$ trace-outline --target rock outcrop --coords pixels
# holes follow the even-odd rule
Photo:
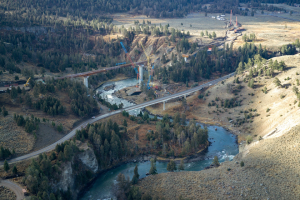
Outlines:
[[[97,169],[99,169],[97,160],[93,150],[92,149],[88,147],[88,148],[83,151],[85,152],[80,153],[78,156],[78,157],[85,166],[90,170],[95,173],[99,170]]]
[[[74,189],[74,182],[75,178],[73,173],[72,164],[71,162],[68,162],[63,165],[62,170],[61,176],[59,182],[55,184],[55,188],[65,191],[67,191],[69,187],[71,190]]]
[[[86,169],[92,171],[93,173],[97,173],[99,169],[98,163],[95,155],[93,149],[92,149],[85,143],[84,143],[79,146],[79,148],[84,151],[78,153],[77,155],[73,157],[72,161],[67,162],[62,165],[61,170],[61,174],[59,182],[55,182],[51,185],[56,189],[53,190],[61,190],[66,191],[70,189],[72,194],[73,194],[74,199],[76,199],[78,193],[81,188],[76,188],[75,182],[76,174],[76,173],[80,173],[80,171],[75,171],[72,167],[76,159],[83,163],[83,168],[80,170],[84,170]]]

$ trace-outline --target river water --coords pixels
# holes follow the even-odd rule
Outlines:
[[[238,146],[236,142],[236,137],[232,134],[221,127],[215,126],[207,126],[208,130],[210,145],[207,150],[203,155],[204,159],[195,162],[185,163],[185,171],[199,171],[203,169],[211,164],[214,156],[218,156],[220,162],[227,160],[232,160],[234,156],[238,153]],[[138,171],[140,175],[140,179],[146,177],[146,173],[150,170],[150,163],[148,160],[147,162],[127,163],[115,168],[110,170],[102,175],[97,179],[93,185],[84,195],[80,200],[97,200],[110,199],[113,195],[111,189],[116,182],[116,178],[119,173],[123,173],[127,178],[127,176],[131,179],[133,176],[133,171],[136,164],[138,165]],[[118,104],[123,103],[125,108],[126,107],[134,104],[124,100],[112,95],[115,91],[122,89],[126,87],[133,86],[137,84],[137,80],[133,78],[132,79],[128,79],[111,83],[107,83],[101,86],[98,90],[101,94],[102,98],[106,98],[110,103],[114,103]],[[166,173],[167,163],[163,162],[156,162],[157,173]],[[105,87],[112,84],[115,84],[115,89],[108,91],[104,91]],[[140,110],[133,111],[129,114],[136,114],[140,112]]]

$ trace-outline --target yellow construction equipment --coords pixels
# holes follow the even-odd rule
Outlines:
[[[151,66],[151,59],[150,61],[151,57],[146,53],[146,51],[142,43],[143,42],[139,42],[142,47],[146,57],[147,57],[147,66],[149,75],[148,86],[149,88],[151,80],[151,75],[153,74],[153,70]]]
[[[29,85],[29,82],[31,78],[30,76],[29,78],[25,84],[23,85],[26,87],[30,86]]]

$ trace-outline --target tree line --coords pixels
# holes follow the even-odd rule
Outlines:
[[[257,54],[261,55],[262,57],[266,58],[270,57],[269,53],[264,46],[264,49],[260,44],[258,48],[252,43],[246,43],[241,47],[239,47],[237,51],[233,51],[232,46],[227,45],[224,49],[220,50],[214,46],[212,49],[211,53],[208,53],[207,49],[201,50],[197,52],[197,54],[191,56],[189,63],[186,63],[183,58],[179,55],[172,54],[171,63],[172,61],[172,66],[159,68],[155,69],[155,74],[157,74],[158,78],[163,80],[164,83],[167,83],[171,80],[175,82],[181,82],[185,83],[191,80],[197,82],[204,78],[209,79],[212,73],[229,73],[235,71],[238,67],[240,62],[246,62],[249,58],[253,58]]]
[[[64,113],[65,111],[65,107],[62,105],[61,104],[59,100],[53,97],[49,96],[46,98],[40,99],[34,103],[34,105],[35,109],[40,110],[41,110],[49,115],[55,116],[56,115],[60,115]]]
[[[33,116],[35,115],[31,115],[31,117],[27,117],[25,118],[21,115],[14,114],[14,119],[18,126],[22,126],[24,127],[26,132],[28,133],[32,133],[34,131],[38,130],[39,128],[40,119],[35,117]]]

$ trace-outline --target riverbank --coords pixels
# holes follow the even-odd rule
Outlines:
[[[139,156],[132,158],[129,159],[125,161],[121,161],[121,162],[107,169],[97,172],[95,177],[93,178],[82,188],[80,190],[77,197],[77,200],[80,200],[85,194],[93,185],[98,178],[103,175],[109,171],[118,167],[125,164],[132,162],[132,163],[136,163],[138,161],[136,160],[145,161],[143,162],[150,160],[151,158],[151,154],[149,158],[145,160],[145,157]],[[154,156],[153,158],[155,158]]]
[[[93,90],[94,91],[98,89],[102,86],[107,83],[119,81],[124,80],[131,78],[132,77],[128,77],[123,74],[118,74],[115,78],[105,81],[102,82],[96,86]]]
[[[140,181],[138,184],[142,193],[156,194],[169,200],[177,199],[181,196],[188,199],[300,199],[299,176],[299,160],[300,126],[296,126],[281,138],[275,138],[265,139],[250,145],[244,151],[239,153],[231,162],[223,162],[220,167],[197,172],[180,172],[159,174],[154,176],[150,176]],[[241,167],[242,160],[244,163],[244,167]]]

